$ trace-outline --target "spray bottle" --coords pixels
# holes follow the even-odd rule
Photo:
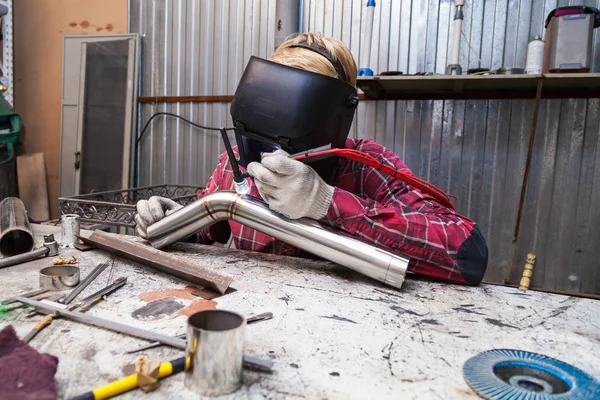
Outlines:
[[[545,43],[538,34],[536,35],[533,40],[529,43],[527,48],[526,63],[526,74],[542,74],[543,61],[544,55]]]

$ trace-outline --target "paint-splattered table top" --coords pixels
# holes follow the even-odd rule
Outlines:
[[[513,348],[541,353],[571,363],[600,380],[600,302],[592,300],[491,286],[467,287],[407,279],[402,290],[391,289],[332,263],[237,251],[214,246],[179,244],[172,251],[218,271],[225,271],[235,277],[232,285],[237,291],[211,301],[195,297],[185,282],[119,258],[115,262],[113,278],[127,276],[128,284],[94,307],[88,313],[169,335],[185,333],[186,314],[201,309],[215,307],[247,314],[272,311],[273,319],[248,326],[246,332],[246,353],[275,360],[275,373],[269,375],[245,371],[245,386],[229,398],[310,399],[380,399],[477,398],[462,379],[462,366],[466,360],[482,351],[494,348]],[[60,396],[67,398],[84,392],[123,376],[142,353],[157,362],[182,357],[183,352],[165,346],[135,354],[124,353],[147,342],[63,319],[56,321],[30,343],[39,350],[58,356],[60,360],[57,378]],[[0,297],[4,298],[38,288],[38,270],[50,264],[51,259],[42,259],[0,270]],[[153,399],[191,397],[180,374],[163,380],[158,390],[146,395],[137,390],[122,397]],[[61,254],[79,257],[83,277],[99,262],[111,259],[107,252],[66,250]],[[9,313],[0,321],[0,327],[12,323],[20,336],[26,334],[40,317],[28,319],[22,310]],[[89,294],[107,284],[108,269],[82,293]],[[60,233],[56,227],[34,226],[38,241],[42,233]]]

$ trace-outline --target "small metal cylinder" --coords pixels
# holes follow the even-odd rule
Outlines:
[[[202,396],[209,396],[214,397],[229,394],[240,388],[242,381],[242,360],[244,344],[244,335],[246,322],[244,317],[236,313],[220,310],[206,310],[191,315],[188,320],[187,337],[187,356],[190,360],[190,366],[185,376],[185,386],[189,389]]]
[[[66,214],[61,216],[61,245],[66,246],[77,244],[78,242],[76,235],[80,235],[80,216],[76,214]]]
[[[29,223],[25,206],[19,198],[13,197],[9,197],[0,202],[0,252],[3,256],[8,257],[26,253],[33,249],[34,241]]]
[[[80,272],[79,268],[71,266],[53,266],[45,268],[40,271],[40,289],[55,291],[59,291],[71,289],[77,286],[80,281]]]

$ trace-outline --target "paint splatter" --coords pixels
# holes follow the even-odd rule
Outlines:
[[[112,24],[106,24],[105,29],[110,32],[111,31],[113,31],[114,27]]]
[[[438,320],[432,319],[424,319],[420,321],[422,323],[434,325],[441,325]]]
[[[101,27],[97,27],[96,30],[98,32],[102,31],[104,29]]]
[[[496,326],[503,327],[507,327],[515,329],[520,329],[517,327],[512,325],[506,324],[498,320],[490,318],[486,318],[485,320],[489,323]]]
[[[182,309],[171,318],[176,318],[182,316],[188,316],[196,312],[216,308],[217,302],[201,298],[191,294],[198,289],[194,286],[187,286],[183,289],[174,289],[151,292],[146,292],[139,295],[139,298],[144,301],[150,302],[166,298],[176,298],[184,300],[191,300],[191,303],[186,307]]]
[[[463,307],[456,307],[452,309],[457,312],[462,312],[471,314],[484,315],[486,314],[476,311]]]
[[[342,317],[340,317],[336,315],[331,315],[333,316],[319,316],[322,318],[333,319],[339,321],[345,322],[349,322],[355,324],[356,324],[356,322],[352,320]]]
[[[298,364],[294,363],[290,363],[290,365],[289,363],[290,367],[298,369],[296,368],[299,368]]]
[[[90,25],[89,21],[85,20],[81,22],[80,25],[83,28],[88,28]]]
[[[197,312],[212,309],[216,309],[217,302],[210,300],[202,299],[198,299],[193,301],[190,305],[182,310],[176,314],[173,318],[176,318],[182,316],[189,316]]]
[[[144,320],[154,320],[169,316],[182,309],[185,306],[173,298],[165,298],[163,299],[155,300],[150,302],[146,305],[136,310],[132,314],[132,316],[137,319]]]
[[[409,310],[399,306],[393,306],[390,308],[400,314],[407,314],[419,316],[423,316],[427,314],[420,314],[415,312],[411,310]]]
[[[78,24],[75,22],[71,22],[70,24],[69,22],[69,27],[72,27],[73,28],[77,26]]]
[[[198,298],[191,293],[198,289],[193,286],[187,286],[183,289],[175,289],[165,290],[153,292],[147,292],[139,294],[139,298],[144,301],[148,302],[168,297],[172,297],[187,300],[193,300]]]
[[[334,372],[330,372],[330,374],[328,375],[333,376],[340,376],[340,373],[335,371]]]

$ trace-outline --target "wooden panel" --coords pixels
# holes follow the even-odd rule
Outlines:
[[[34,154],[17,156],[17,171],[19,192],[19,196],[26,208],[30,220],[37,222],[42,222],[50,219],[48,200],[48,193],[46,179],[46,173],[44,153],[36,153]]]
[[[127,0],[19,0],[14,2],[14,59],[15,89],[15,111],[22,116],[24,127],[22,134],[24,152],[29,154],[43,151],[45,157],[51,216],[56,218],[58,211],[60,153],[61,80],[63,45],[63,36],[68,35],[82,35],[127,33]]]

